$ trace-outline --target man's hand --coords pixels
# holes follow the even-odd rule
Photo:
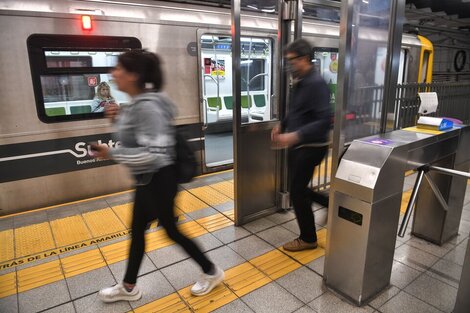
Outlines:
[[[274,141],[276,137],[276,136],[280,134],[280,130],[281,130],[280,124],[278,124],[272,129],[271,134],[271,141],[273,141],[274,143]]]
[[[294,132],[290,133],[280,134],[275,136],[275,140],[273,140],[273,143],[279,148],[287,148],[291,147],[297,143],[299,142],[299,136],[297,132]]]

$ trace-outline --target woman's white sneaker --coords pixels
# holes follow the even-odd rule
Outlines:
[[[134,286],[133,290],[129,292],[126,290],[122,283],[120,283],[112,287],[105,288],[100,290],[98,295],[101,300],[106,303],[118,301],[122,300],[129,301],[134,301],[138,300],[142,297],[142,293],[137,286]]]
[[[212,289],[224,281],[224,271],[217,266],[215,266],[215,274],[213,275],[203,274],[199,280],[192,286],[191,291],[192,295],[197,296],[202,296],[208,294]]]

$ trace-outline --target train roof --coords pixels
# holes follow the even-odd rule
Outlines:
[[[0,5],[0,14],[7,15],[57,17],[74,15],[78,18],[82,15],[92,15],[94,20],[104,20],[183,25],[194,25],[206,27],[230,28],[230,12],[228,8],[194,4],[190,3],[178,3],[161,1],[141,0],[132,2],[120,0],[95,0],[67,1],[55,0],[51,1],[41,0],[30,1],[14,0],[1,0]],[[278,26],[277,15],[252,11],[242,11],[241,26],[247,30],[263,30],[276,33]],[[305,18],[303,22],[303,33],[324,37],[339,37],[339,23]],[[409,46],[421,46],[420,42],[415,35],[403,34],[402,42]],[[364,29],[359,35],[369,39],[381,38],[382,34],[373,29]]]

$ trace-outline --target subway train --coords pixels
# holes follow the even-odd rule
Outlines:
[[[120,143],[111,140],[112,128],[102,111],[93,104],[100,97],[98,87],[103,81],[109,85],[112,98],[122,106],[129,102],[129,98],[115,87],[110,72],[120,54],[129,49],[144,48],[161,55],[164,62],[165,90],[178,106],[176,124],[182,128],[197,152],[200,163],[200,173],[208,173],[230,168],[233,162],[232,149],[232,96],[230,10],[218,7],[155,1],[135,1],[131,2],[79,0],[63,1],[35,1],[1,0],[0,5],[0,38],[3,48],[0,52],[0,71],[3,78],[0,87],[0,215],[26,211],[95,196],[127,190],[133,185],[126,169],[108,160],[97,160],[90,155],[89,142],[96,142],[113,146]],[[276,119],[276,80],[278,48],[277,41],[278,20],[276,15],[242,11],[241,64],[242,86],[241,104],[242,123],[256,123]],[[338,66],[339,24],[303,18],[303,36],[315,46],[311,59],[330,86],[334,106]],[[404,34],[402,42],[399,83],[431,81],[433,45],[422,36]],[[377,50],[377,59],[364,61],[375,62],[380,76],[384,52]]]

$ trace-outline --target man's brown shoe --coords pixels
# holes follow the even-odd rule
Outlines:
[[[300,251],[309,249],[313,249],[317,248],[317,242],[313,242],[313,243],[306,242],[299,238],[296,239],[283,245],[283,248],[288,251]]]

